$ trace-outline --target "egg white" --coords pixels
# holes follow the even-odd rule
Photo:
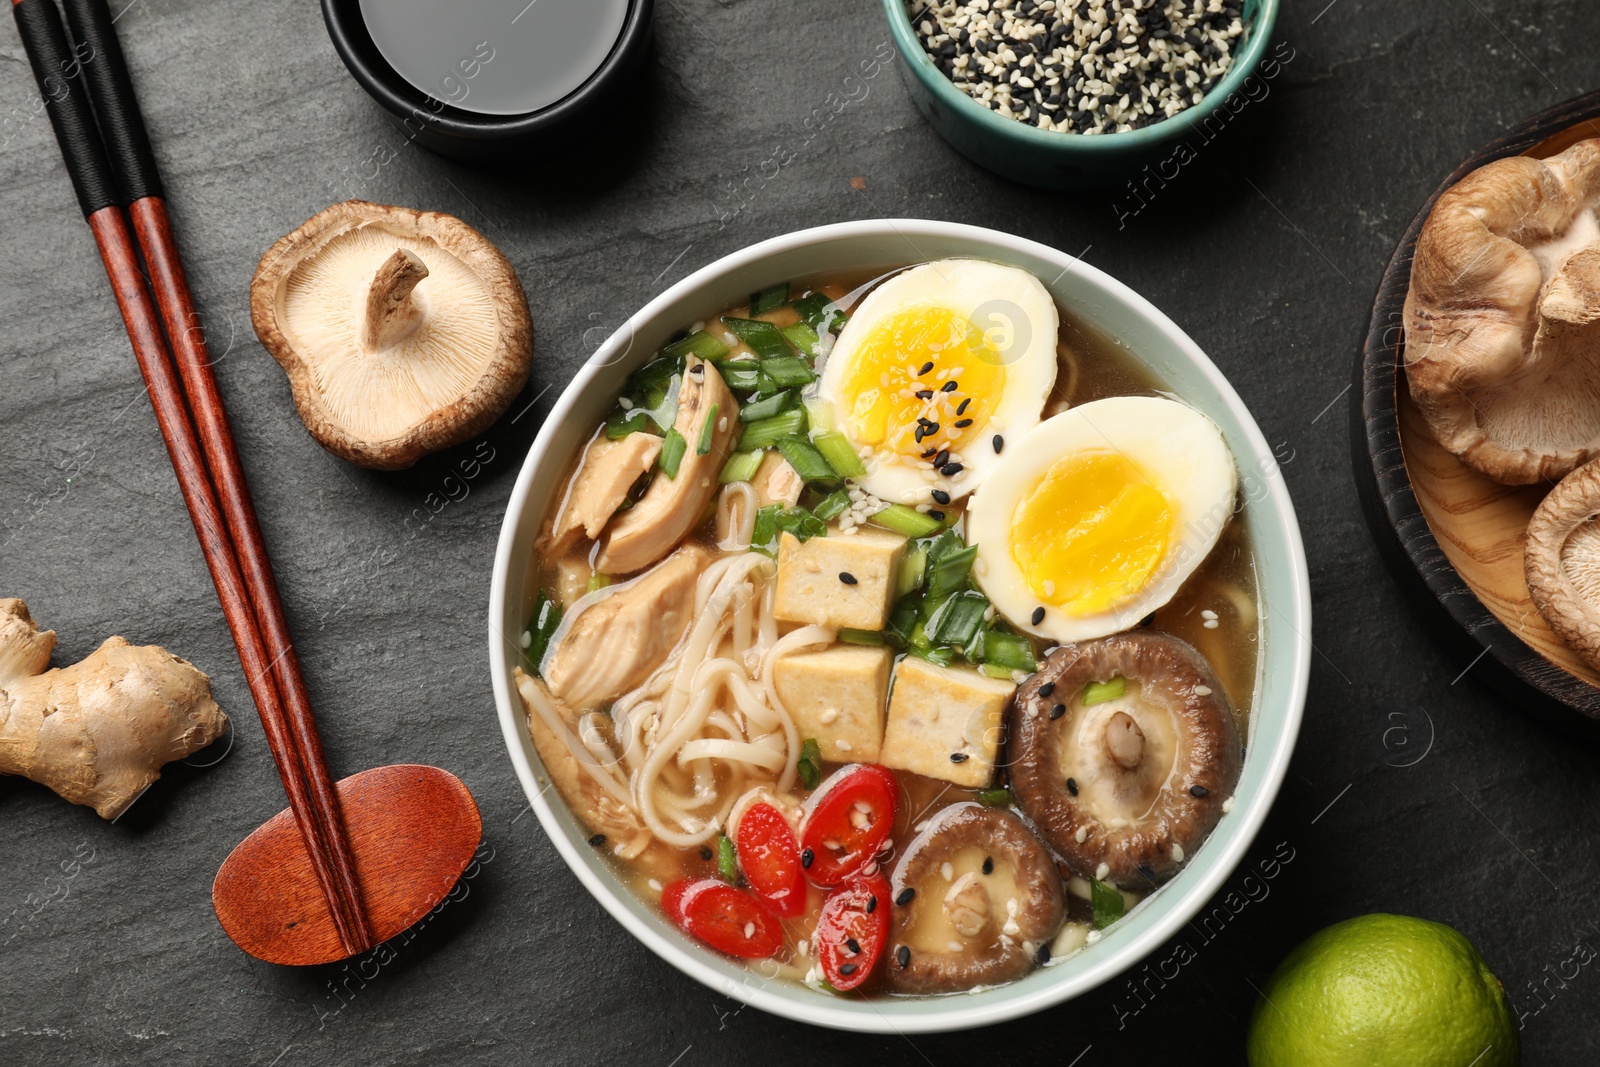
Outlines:
[[[965,530],[968,543],[978,545],[973,575],[994,606],[1015,628],[1055,642],[1089,640],[1125,630],[1168,602],[1212,550],[1234,511],[1238,481],[1233,457],[1215,424],[1186,404],[1159,397],[1124,396],[1092,401],[1042,421],[1020,440],[1012,443],[968,505]],[[1162,490],[1173,513],[1174,533],[1164,557],[1136,594],[1099,613],[1075,615],[1040,600],[1030,587],[1012,552],[1012,516],[1054,463],[1067,455],[1108,450],[1119,451],[1150,474]],[[1043,620],[1035,624],[1032,617],[1039,607],[1045,608]]]
[[[841,332],[823,368],[818,393],[831,406],[838,427],[862,456],[868,473],[857,480],[867,491],[884,500],[913,506],[932,503],[934,489],[959,499],[976,488],[1000,458],[991,444],[995,433],[1010,441],[1038,423],[1043,405],[1054,385],[1057,371],[1058,313],[1053,299],[1038,278],[1018,268],[975,259],[947,259],[916,266],[882,283],[860,303]],[[901,313],[928,307],[945,308],[985,330],[1002,353],[1006,375],[999,400],[974,423],[963,447],[948,458],[962,469],[949,477],[935,470],[929,461],[901,455],[888,446],[876,449],[864,444],[843,398],[853,357],[880,324]],[[932,372],[928,382],[936,391],[941,383],[939,368]],[[947,396],[960,398],[963,393],[935,393],[935,401],[942,404]],[[953,411],[941,417],[955,419]]]

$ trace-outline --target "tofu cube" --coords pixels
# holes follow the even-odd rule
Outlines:
[[[878,761],[882,740],[892,656],[889,648],[838,644],[819,651],[786,655],[773,665],[773,683],[779,698],[793,719],[801,738],[816,738],[823,759],[836,762]]]
[[[1011,681],[992,678],[968,668],[942,667],[909,655],[896,668],[879,762],[886,766],[976,789],[990,785],[1002,737],[1004,709],[1016,686]]]
[[[779,620],[838,628],[882,630],[892,606],[895,577],[905,549],[906,539],[886,531],[863,529],[856,534],[816,537],[804,542],[785,532],[781,537],[777,583],[773,612]]]

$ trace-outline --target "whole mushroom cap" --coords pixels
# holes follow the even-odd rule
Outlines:
[[[524,293],[513,267],[492,243],[467,224],[449,215],[352,200],[330,206],[273,245],[260,262],[251,286],[251,318],[260,340],[287,373],[298,413],[312,435],[329,451],[359,466],[403,470],[428,453],[459,443],[483,431],[501,415],[526,382],[531,362],[532,330]]]
[[[888,987],[903,994],[950,992],[1009,981],[1026,974],[1033,967],[1038,947],[1056,935],[1065,916],[1065,896],[1060,874],[1047,849],[1014,813],[966,801],[946,807],[906,846],[891,879],[894,902],[885,968]]]
[[[1044,839],[1075,871],[1128,889],[1145,890],[1173,875],[1213,829],[1237,783],[1243,754],[1238,729],[1220,683],[1201,654],[1182,640],[1160,633],[1132,632],[1058,648],[1016,693],[1009,723],[1010,783],[1019,805]],[[1121,695],[1085,706],[1084,693],[1091,683],[1110,683],[1119,676],[1126,681]]]
[[[1518,156],[1495,161],[1471,173],[1440,196],[1419,235],[1404,312],[1407,375],[1412,395],[1438,441],[1467,465],[1506,485],[1558,479],[1600,451],[1600,224],[1594,211],[1600,202],[1600,139],[1589,139],[1545,160]]]
[[[1563,641],[1589,665],[1600,671],[1600,521],[1600,461],[1589,462],[1568,475],[1543,499],[1530,520],[1524,554],[1525,572],[1532,599],[1542,615]]]

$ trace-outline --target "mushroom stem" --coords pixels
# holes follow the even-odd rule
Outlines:
[[[417,329],[424,317],[423,309],[410,297],[416,285],[430,273],[423,261],[411,251],[402,248],[396,250],[377,270],[367,296],[365,311],[361,325],[360,342],[364,350],[371,352],[384,350],[402,341]]]
[[[1119,711],[1110,717],[1105,728],[1105,742],[1107,754],[1122,770],[1132,770],[1141,762],[1145,741],[1144,734],[1134,719],[1125,712]]]

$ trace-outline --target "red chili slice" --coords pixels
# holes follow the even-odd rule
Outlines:
[[[805,910],[807,895],[805,873],[801,866],[800,846],[788,821],[778,809],[767,803],[756,803],[747,808],[738,821],[736,842],[739,865],[751,887],[780,917],[796,917]]]
[[[879,960],[886,942],[891,908],[891,886],[882,873],[868,876],[856,876],[829,894],[821,909],[815,934],[818,956],[826,979],[836,990],[845,991],[855,988],[865,981]]]
[[[810,880],[825,888],[835,886],[871,862],[886,842],[894,824],[898,787],[891,771],[876,764],[862,764],[842,769],[820,786],[812,801],[801,835],[801,864]]]
[[[662,892],[661,905],[668,918],[681,929],[718,951],[737,958],[756,959],[771,957],[781,948],[783,938],[779,921],[760,901],[717,879],[701,878],[679,880],[668,885]]]

